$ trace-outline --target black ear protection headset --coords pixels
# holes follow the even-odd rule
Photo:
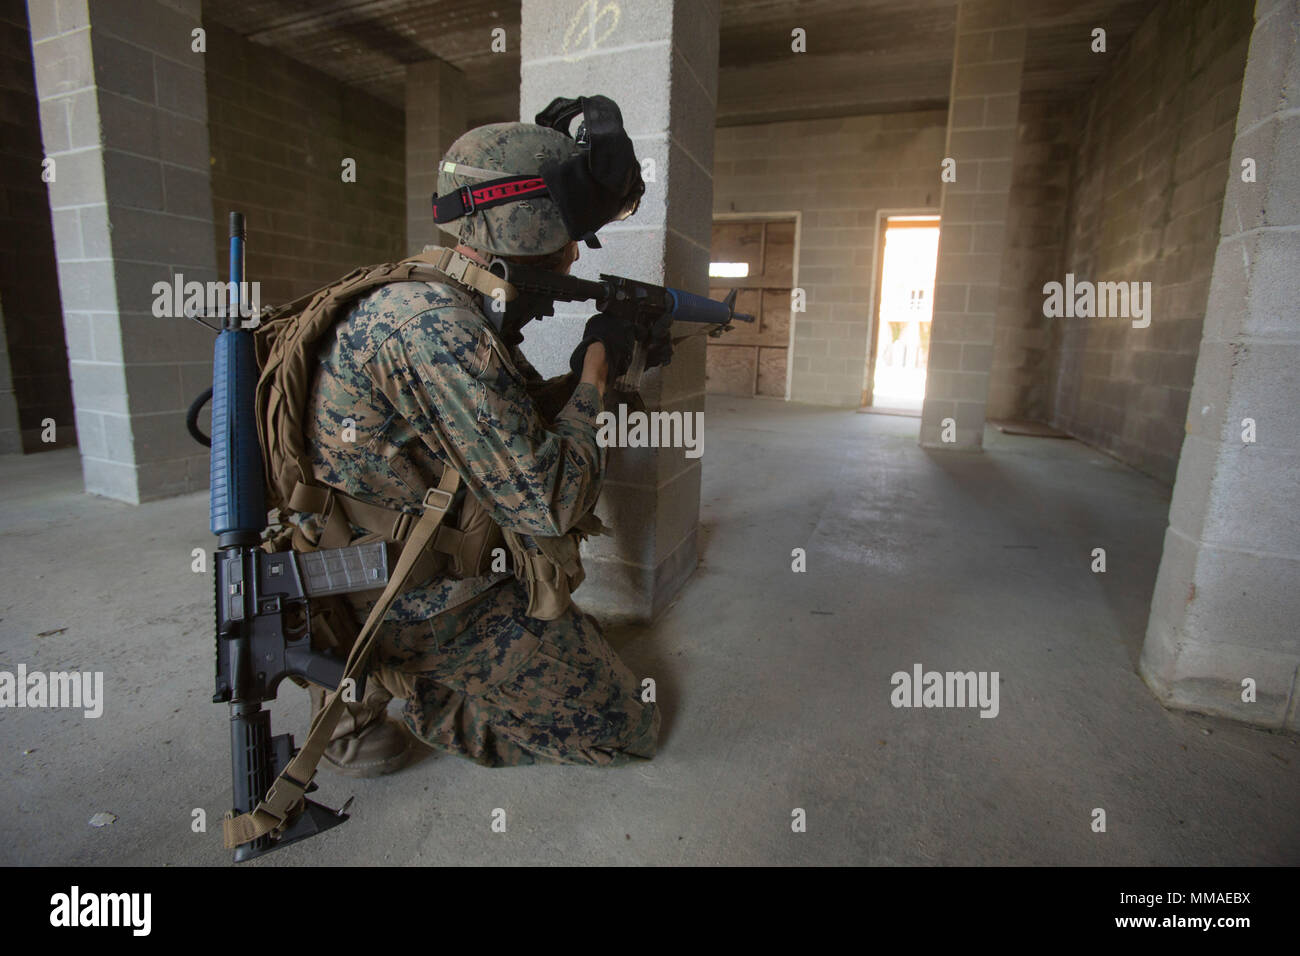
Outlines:
[[[601,247],[595,232],[607,223],[627,218],[638,208],[645,186],[630,138],[624,129],[621,113],[615,101],[599,95],[575,98],[557,97],[535,117],[535,124],[555,129],[574,139],[581,153],[561,162],[551,162],[544,165],[539,174],[507,175],[472,186],[464,186],[444,196],[433,195],[434,222],[447,223],[480,209],[546,195],[556,203],[571,240],[583,240],[591,248]],[[578,113],[584,117],[575,135],[568,130]]]

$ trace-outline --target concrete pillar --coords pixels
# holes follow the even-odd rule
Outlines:
[[[0,455],[21,453],[22,447],[17,402],[15,396],[4,324],[3,305],[0,301]]]
[[[172,281],[174,274],[205,283],[216,279],[210,187],[204,53],[192,51],[192,31],[200,27],[200,0],[28,0],[46,157],[55,160],[56,177],[48,185],[86,491],[134,502],[205,488],[208,480],[208,455],[186,433],[183,414],[193,396],[211,382],[212,335],[185,317],[155,318],[153,284]]]
[[[923,447],[981,449],[995,334],[995,327],[1026,38],[1023,5],[1019,0],[962,0],[958,8],[945,157],[955,162],[955,180],[942,185],[941,222],[927,380],[920,435]],[[945,419],[953,419],[955,441],[943,442]]]
[[[1300,668],[1300,502],[1300,375],[1300,272],[1300,169],[1294,159],[1300,147],[1300,4],[1295,0],[1259,0],[1244,78],[1206,314],[1166,536],[1141,663],[1141,673],[1165,705],[1236,718],[1249,723],[1300,731],[1298,679]],[[1253,161],[1255,182],[1243,182],[1243,162]]]
[[[719,0],[657,0],[601,7],[576,0],[523,0],[521,23],[521,115],[527,122],[555,96],[608,95],[619,104],[647,181],[647,191],[636,215],[601,231],[602,250],[583,249],[574,274],[593,278],[600,272],[622,274],[707,295],[711,228],[713,147],[717,89]],[[696,566],[701,458],[687,458],[683,449],[610,449],[608,475],[598,514],[616,530],[611,538],[592,538],[583,552],[589,579],[580,592],[580,604],[606,619],[649,620],[667,605]],[[642,394],[649,409],[694,413],[704,408],[704,341],[698,338],[679,348],[670,367],[649,374]],[[557,316],[531,325],[523,349],[545,375],[563,371],[592,309],[557,308]]]
[[[437,164],[448,148],[466,129],[466,92],[464,74],[444,61],[432,59],[406,65],[406,156],[407,244],[408,254],[418,253],[428,244],[447,245],[453,238],[434,224],[431,209],[431,198],[436,189]]]
[[[16,414],[20,449],[28,454],[76,444],[75,418],[55,259],[54,240],[47,190],[42,174],[43,149],[27,13],[24,3],[0,3],[0,297],[4,303],[4,334],[8,354],[3,387]],[[6,412],[0,411],[0,430],[4,429]],[[0,448],[13,447],[11,442],[0,438]]]

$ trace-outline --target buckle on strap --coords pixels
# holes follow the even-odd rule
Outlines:
[[[426,491],[422,503],[423,513],[433,509],[443,514],[451,507],[454,497],[453,493],[434,487]],[[401,512],[395,520],[390,535],[392,540],[405,543],[420,516],[409,512]]]
[[[468,215],[476,209],[473,193],[469,186],[467,185],[460,187],[459,191],[461,202],[464,210],[463,215]]]
[[[446,265],[441,267],[441,271],[447,276],[455,281],[463,283],[465,275],[474,264],[469,258],[453,251],[447,260]]]
[[[435,487],[426,491],[422,504],[425,511],[433,509],[444,512],[450,508],[454,497],[451,492]]]
[[[253,810],[253,814],[266,814],[277,821],[276,828],[281,828],[297,811],[310,783],[304,784],[283,773],[272,785],[263,799]]]

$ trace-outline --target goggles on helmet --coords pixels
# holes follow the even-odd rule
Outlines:
[[[434,222],[443,224],[485,208],[540,197],[554,200],[571,239],[583,239],[590,247],[600,247],[595,231],[609,222],[625,219],[636,211],[645,188],[630,138],[626,135],[618,105],[604,95],[572,99],[556,97],[535,119],[536,123],[572,136],[582,152],[566,161],[548,163],[536,174],[511,175],[458,164],[444,163],[443,171],[488,181],[476,186],[464,186],[444,196],[433,195]],[[575,137],[567,129],[579,112],[584,117]]]

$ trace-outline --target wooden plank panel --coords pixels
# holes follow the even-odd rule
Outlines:
[[[760,291],[755,289],[738,288],[736,304],[736,311],[758,317],[760,306]],[[729,289],[722,289],[718,299],[724,299]]]
[[[754,347],[722,345],[709,342],[706,355],[706,392],[710,394],[723,394],[749,397],[753,395],[758,351]]]
[[[762,222],[715,222],[713,226],[711,261],[718,262],[745,262],[749,264],[749,277],[757,276],[761,270],[760,258],[763,227]],[[744,279],[733,280],[736,285],[746,284]]]
[[[741,288],[738,283],[735,287],[737,296],[735,308],[737,312],[758,316],[760,305],[760,290],[756,288]],[[732,290],[732,286],[710,287],[709,297],[716,301],[723,301]],[[715,277],[713,281],[725,281]]]
[[[713,277],[709,296],[721,301],[733,287],[737,290],[737,311],[753,314],[758,320],[755,324],[739,323],[718,343],[710,342],[707,351],[706,391],[713,394],[748,396],[758,394],[784,398],[787,369],[790,322],[790,287],[793,277],[795,223],[791,221],[722,221],[714,222],[711,261],[743,261],[750,264],[750,276],[733,279]]]
[[[762,276],[765,282],[782,282],[788,284],[793,284],[793,268],[795,223],[791,220],[766,223],[765,251]]]
[[[788,348],[759,348],[758,353],[757,382],[757,395],[772,396],[783,398],[785,394]]]
[[[725,333],[723,337],[727,345],[744,345],[777,344],[770,342],[761,333],[759,320],[754,323],[734,322],[732,331]],[[758,316],[760,306],[759,289],[738,289],[736,311]],[[710,292],[710,298],[721,302],[731,289],[712,288]]]
[[[762,311],[760,321],[760,331],[764,346],[788,347],[791,315],[791,289],[781,289],[777,290],[762,290]]]

